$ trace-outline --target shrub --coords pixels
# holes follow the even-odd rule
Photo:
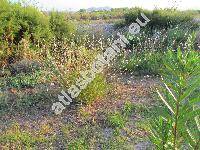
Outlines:
[[[0,3],[1,8],[0,13],[0,66],[5,66],[3,65],[11,64],[23,58],[29,49],[32,49],[28,52],[32,52],[37,50],[51,41],[50,40],[54,36],[59,40],[69,37],[73,33],[75,32],[75,26],[71,21],[66,21],[64,15],[61,13],[55,12],[51,12],[50,17],[44,14],[33,6],[23,6],[19,3],[11,3],[7,0],[2,0]],[[22,43],[25,39],[26,43]]]
[[[50,27],[56,38],[56,39],[61,40],[64,38],[68,37],[73,33],[75,32],[75,26],[72,22],[68,21],[65,20],[65,17],[63,13],[55,12],[51,12],[50,15]]]
[[[144,10],[140,8],[132,8],[129,12],[125,14],[125,25],[128,25],[134,22],[139,17],[141,12],[145,14],[151,21],[147,24],[147,27],[152,30],[155,29],[163,29],[173,28],[180,24],[188,23],[192,25],[196,24],[194,23],[192,23],[195,13],[187,11],[181,11],[174,9],[156,9],[152,11],[146,10]]]
[[[2,0],[0,3],[1,8],[0,13],[0,58],[1,60],[0,65],[3,65],[7,63],[11,63],[15,61],[12,60],[19,59],[16,57],[19,57],[18,45],[22,39],[26,39],[32,43],[33,44],[43,39],[47,40],[51,37],[51,33],[49,29],[49,23],[48,16],[45,16],[44,14],[34,7],[30,6],[26,6],[26,7],[22,6],[18,3],[11,3],[6,0]]]
[[[9,77],[5,79],[7,80],[5,80],[7,85],[5,86],[12,88],[18,88],[33,87],[39,83],[39,79],[41,78],[42,72],[40,71],[36,71],[36,72],[32,74],[32,73],[27,74],[21,73],[17,75],[14,77]]]
[[[1,25],[0,30],[1,38],[4,40],[9,42],[9,44],[13,44],[11,43],[18,44],[21,40],[21,39],[27,36],[31,39],[32,42],[35,42],[40,39],[43,38],[47,39],[50,35],[49,29],[48,18],[48,17],[43,14],[37,9],[31,6],[24,7],[22,6],[18,3],[10,3],[6,0],[2,0],[0,4],[1,5],[0,18]]]

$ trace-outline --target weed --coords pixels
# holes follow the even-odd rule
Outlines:
[[[125,117],[119,112],[117,112],[109,114],[107,119],[110,126],[115,128],[119,127],[117,128],[121,128],[125,127],[126,119],[127,118],[123,118]]]
[[[88,150],[89,148],[88,144],[83,140],[85,139],[79,138],[81,139],[76,139],[68,145],[68,149],[71,150]]]
[[[135,110],[135,106],[131,103],[132,102],[126,101],[122,109],[122,114],[125,116],[130,116],[134,111],[135,113],[136,108]]]
[[[99,74],[100,75],[97,75],[93,81],[88,85],[86,89],[82,90],[82,91],[78,97],[78,99],[80,99],[82,103],[86,103],[86,104],[90,103],[96,99],[98,98],[102,98],[107,92],[109,88],[109,84],[106,81],[103,75]]]

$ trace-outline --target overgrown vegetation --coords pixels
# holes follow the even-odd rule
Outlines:
[[[200,65],[199,44],[197,34],[199,26],[199,22],[193,22],[194,18],[199,15],[199,11],[181,11],[173,9],[156,9],[152,11],[135,8],[120,8],[107,11],[97,11],[89,12],[82,10],[75,13],[57,12],[51,12],[45,13],[34,7],[18,3],[12,3],[7,0],[0,0],[0,8],[0,116],[0,133],[0,149],[55,149],[135,149],[134,144],[142,141],[146,141],[148,136],[151,143],[149,147],[157,149],[199,149],[200,142],[199,119]],[[135,21],[142,11],[151,21],[137,36],[124,33],[130,43],[125,50],[113,64],[110,70],[106,68],[102,73],[97,74],[94,80],[81,92],[79,96],[66,110],[61,116],[56,116],[50,111],[52,103],[56,100],[61,89],[67,90],[71,85],[75,83],[81,72],[90,69],[95,57],[106,49],[112,42],[112,38],[106,39],[102,36],[76,32],[76,24],[82,24],[83,19],[92,24],[94,20],[114,21],[118,28],[127,26]],[[144,84],[143,80],[155,78],[155,74],[161,80],[164,86],[156,85],[158,96],[154,95],[156,91],[154,88],[143,91],[149,83]],[[112,77],[117,78],[121,75],[126,82],[118,82],[118,78],[112,82]],[[32,124],[24,124],[23,120],[28,120]],[[13,121],[23,122],[20,124],[12,124]],[[122,76],[123,72],[129,76]],[[157,101],[159,96],[162,101]],[[139,80],[133,79],[139,76]],[[4,121],[13,117],[10,121]]]
[[[82,9],[77,12],[73,13],[69,13],[71,12],[65,14],[67,18],[74,20],[79,20],[77,21],[86,20],[108,20],[123,19],[124,14],[130,10],[127,8],[114,8],[110,10],[94,11],[89,12],[86,10]]]
[[[120,57],[119,61],[118,66],[121,70],[131,72],[137,75],[161,75],[161,69],[163,65],[163,63],[166,58],[167,57],[165,53],[166,53],[167,49],[174,49],[175,52],[179,46],[182,50],[186,50],[188,46],[189,47],[194,49],[198,49],[199,45],[196,41],[196,38],[198,30],[199,29],[195,28],[191,29],[189,24],[185,23],[187,24],[181,24],[174,28],[164,29],[160,30],[160,29],[155,30],[152,34],[151,31],[144,31],[134,36],[127,35],[128,38],[130,42],[131,51],[125,53]]]
[[[46,15],[36,8],[32,6],[28,6],[24,7],[17,3],[12,3],[7,0],[2,0],[0,3],[1,8],[0,15],[0,42],[1,46],[0,51],[0,60],[1,58],[0,65],[2,66],[13,63],[17,61],[22,59],[27,52],[27,45],[23,41],[24,39],[30,44],[31,48],[35,51],[40,48],[41,48],[42,44],[46,43],[47,44],[52,37],[61,38],[66,38],[69,34],[74,32],[74,25],[69,21],[65,20],[64,16],[60,13],[52,12],[50,17]]]
[[[152,30],[157,29],[155,30],[162,29],[167,29],[176,27],[178,25],[187,23],[192,24],[192,22],[194,18],[194,16],[198,14],[198,12],[194,11],[181,11],[174,9],[154,9],[153,11],[145,10],[144,10],[140,8],[133,8],[125,14],[125,20],[124,25],[128,25],[135,21],[140,15],[141,12],[145,14],[145,15],[152,21],[148,23],[147,28],[151,29]]]

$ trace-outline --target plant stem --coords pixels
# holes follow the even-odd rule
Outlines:
[[[175,119],[174,132],[174,143],[173,141],[174,145],[174,150],[176,150],[176,145],[177,147],[176,143],[177,137],[178,123],[179,107],[179,103],[177,100],[176,107]]]
[[[182,95],[182,91],[181,82],[180,84],[179,93],[179,97],[176,102],[176,107],[175,118],[174,133],[174,141],[173,142],[174,146],[174,150],[177,150],[177,142],[178,128],[178,121],[179,117],[178,119],[179,113],[179,104],[180,96]]]

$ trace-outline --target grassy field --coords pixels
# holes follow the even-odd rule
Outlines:
[[[23,6],[17,3],[10,3],[6,0],[0,0],[0,21],[0,149],[4,150],[13,149],[44,149],[91,150],[95,149],[104,150],[134,150],[157,149],[161,150],[174,149],[189,149],[198,150],[200,146],[199,114],[200,92],[200,58],[199,11],[181,11],[173,9],[156,9],[152,11],[136,8],[124,8],[107,11],[88,12],[81,10],[75,13],[49,12],[42,12],[33,6]],[[62,89],[67,89],[73,84],[83,71],[90,69],[96,56],[103,53],[113,42],[117,31],[123,32],[130,44],[119,54],[115,60],[100,73],[96,75],[94,79],[66,109],[60,115],[56,115],[52,109],[52,104],[58,100],[58,96]],[[136,35],[128,34],[128,26],[141,16],[142,11],[151,21]]]

